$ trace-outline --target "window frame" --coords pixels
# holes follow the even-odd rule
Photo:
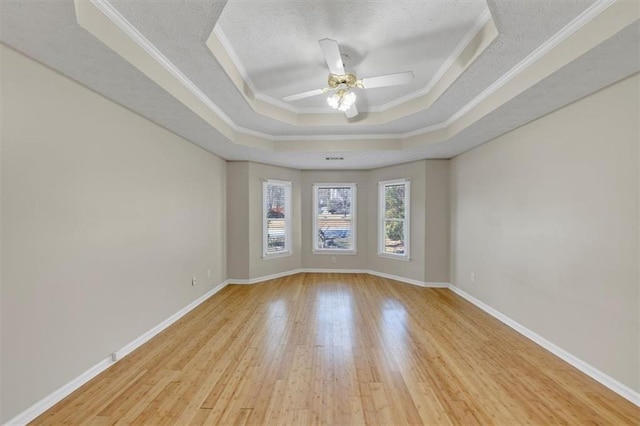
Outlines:
[[[409,178],[396,179],[383,181],[378,182],[378,248],[377,252],[378,256],[397,260],[410,261],[410,182]],[[405,216],[403,220],[404,230],[404,254],[398,254],[385,252],[385,245],[386,199],[386,187],[400,184],[405,185]]]
[[[317,254],[348,255],[353,255],[357,254],[357,183],[313,183],[312,188],[312,253]],[[318,248],[318,199],[318,189],[348,187],[351,191],[351,234],[352,246],[350,249],[323,248]]]
[[[292,231],[291,205],[292,201],[292,182],[268,179],[263,179],[263,185],[262,220],[263,224],[262,247],[262,259],[270,259],[287,256],[291,256],[293,252],[291,245],[292,237],[291,233]],[[284,249],[276,252],[268,252],[268,212],[267,207],[268,189],[268,185],[285,187],[284,214],[285,228]]]

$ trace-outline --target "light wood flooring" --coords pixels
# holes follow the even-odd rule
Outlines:
[[[640,409],[446,289],[427,289],[363,274],[300,274],[249,286],[230,285],[143,346],[130,354],[35,420],[33,424],[274,424],[386,424],[463,424],[640,424]]]

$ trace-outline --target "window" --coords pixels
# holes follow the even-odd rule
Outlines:
[[[409,201],[410,183],[408,179],[402,179],[391,181],[379,182],[379,220],[378,243],[378,255],[407,260],[409,259]]]
[[[263,258],[279,255],[287,255],[291,254],[291,191],[292,186],[291,182],[286,182],[270,180],[263,181]]]
[[[356,250],[356,228],[355,224],[356,212],[356,184],[313,184],[313,203],[314,207],[313,220],[313,252],[323,252],[353,254]]]

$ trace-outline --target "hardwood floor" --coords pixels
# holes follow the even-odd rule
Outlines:
[[[156,337],[36,419],[33,424],[360,424],[598,424],[639,424],[640,409],[446,289],[427,289],[363,274],[300,274],[249,286],[230,285]]]

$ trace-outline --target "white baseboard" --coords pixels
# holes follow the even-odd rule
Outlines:
[[[228,279],[213,288],[162,322],[145,333],[116,352],[118,360],[124,357],[142,345],[171,325],[192,310],[228,285]]]
[[[640,393],[630,388],[582,360],[551,342],[517,322],[467,293],[463,290],[451,284],[449,286],[450,290],[457,294],[526,337],[592,378],[631,402],[640,407]]]
[[[448,288],[450,283],[438,282],[426,282],[389,274],[384,273],[377,271],[365,269],[339,269],[317,268],[300,268],[302,269],[297,269],[250,279],[230,279],[227,281],[231,284],[237,284],[248,285],[295,274],[302,273],[337,273],[352,274],[357,273],[364,274],[368,274],[423,287],[434,288]]]
[[[335,269],[313,268],[304,268],[299,270],[299,272],[304,273],[335,273],[354,274],[359,274],[357,273],[365,274],[370,272],[368,270],[360,269]]]
[[[246,280],[239,280],[229,279],[218,285],[127,345],[116,352],[117,358],[121,359],[168,327],[182,317],[229,284],[252,284],[299,273],[364,273],[423,287],[447,288],[470,302],[518,332],[541,346],[634,404],[640,407],[640,393],[635,391],[547,340],[457,287],[449,283],[425,282],[392,275],[371,270],[351,269],[327,269],[308,268],[294,270]],[[25,425],[47,410],[106,369],[114,363],[109,356],[96,364],[72,380],[10,420],[4,425]]]
[[[422,281],[403,277],[372,270],[368,270],[367,273],[373,275],[406,283],[422,287],[433,288],[448,288],[450,283],[428,282]]]
[[[5,425],[25,425],[30,422],[60,401],[118,361],[113,362],[110,354],[108,357],[100,361],[81,374],[16,416],[9,420]],[[148,341],[216,293],[222,289],[228,284],[228,280],[218,285],[153,328],[115,352],[119,360]]]
[[[300,273],[368,273],[368,270],[350,269],[332,269],[310,268],[298,269],[290,270],[279,273],[248,279],[230,279],[227,281],[231,284],[235,284],[248,285],[283,277]]]
[[[105,370],[113,364],[110,357],[102,360],[72,380],[16,416],[5,423],[5,425],[25,425],[30,422],[90,380]]]
[[[299,273],[302,270],[298,269],[294,269],[296,270],[291,270],[269,275],[247,279],[229,279],[227,280],[229,284],[233,284],[248,285],[270,280],[287,276]]]

